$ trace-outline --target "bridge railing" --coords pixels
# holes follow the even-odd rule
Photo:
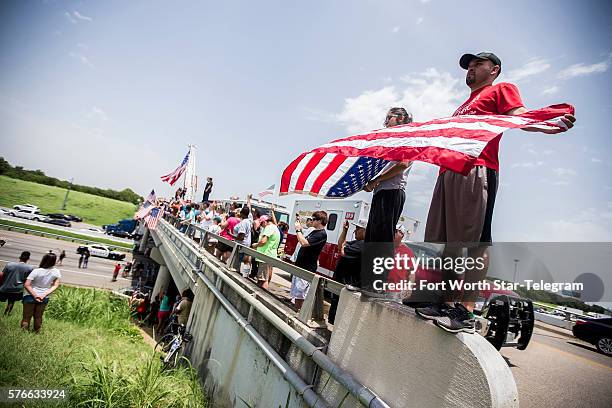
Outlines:
[[[314,392],[314,384],[307,384],[275,354],[270,345],[258,334],[254,332],[249,322],[251,317],[243,318],[219,291],[219,286],[222,282],[237,292],[243,300],[259,313],[316,364],[321,369],[340,384],[364,406],[372,408],[389,408],[388,404],[379,397],[374,392],[329,358],[322,348],[316,346],[283,319],[276,315],[261,302],[230,278],[210,259],[211,255],[205,255],[203,247],[213,238],[232,247],[232,253],[225,265],[226,269],[236,267],[241,252],[310,282],[311,286],[298,320],[310,326],[323,322],[323,291],[339,294],[344,285],[275,258],[264,255],[247,247],[205,230],[199,227],[182,224],[176,217],[166,214],[163,221],[158,224],[158,236],[166,248],[177,260],[184,272],[195,285],[199,278],[215,295],[231,314],[235,314],[237,319],[272,360],[278,365],[292,385],[303,397],[309,407],[327,406],[322,397]],[[196,230],[202,235],[199,244],[190,237]],[[208,278],[204,270],[212,271],[215,275],[214,282]],[[253,313],[250,309],[249,316]]]
[[[200,235],[200,242],[192,241],[194,245],[202,249],[213,240],[220,242],[232,248],[232,252],[226,263],[228,268],[239,271],[241,254],[247,255],[266,264],[309,282],[310,286],[298,317],[301,322],[312,327],[317,327],[325,324],[323,312],[325,291],[339,296],[342,289],[345,285],[320,275],[314,273],[277,258],[268,256],[246,246],[216,234],[212,233],[197,225],[183,223],[178,217],[167,214],[163,217],[177,229],[184,232],[185,236],[192,238],[197,231]]]

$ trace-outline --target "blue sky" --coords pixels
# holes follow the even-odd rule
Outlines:
[[[49,1],[5,1],[0,6],[0,154],[11,162],[84,184],[113,188],[130,187],[144,195],[153,187],[162,195],[172,191],[158,177],[179,165],[190,142],[198,145],[198,174],[215,178],[215,198],[259,192],[279,180],[282,169],[299,153],[356,131],[380,127],[388,106],[404,105],[420,121],[450,115],[469,94],[458,59],[463,52],[493,51],[503,60],[502,80],[517,83],[528,109],[566,101],[576,107],[578,123],[571,132],[554,136],[517,131],[506,132],[500,148],[500,187],[495,209],[493,237],[498,241],[612,241],[612,144],[606,124],[612,113],[610,65],[612,61],[611,6],[606,2],[537,1],[490,2],[420,1],[318,1],[289,4],[285,2]],[[425,221],[437,168],[421,164],[408,179],[406,214]],[[291,195],[286,204],[303,197]]]

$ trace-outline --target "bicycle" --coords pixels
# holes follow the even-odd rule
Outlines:
[[[160,358],[163,365],[163,369],[171,369],[176,367],[178,363],[179,357],[185,343],[192,341],[193,337],[190,333],[187,332],[184,325],[179,325],[176,333],[168,333],[161,337],[161,338],[157,343],[155,347],[155,351],[161,354]]]

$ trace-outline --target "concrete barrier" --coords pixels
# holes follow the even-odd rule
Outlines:
[[[158,275],[157,289],[165,284],[170,275],[180,289],[188,285],[195,292],[195,298],[187,328],[194,336],[185,349],[215,407],[251,406],[256,407],[362,406],[353,395],[369,395],[364,405],[372,407],[518,407],[517,389],[512,374],[500,354],[480,335],[452,335],[415,316],[414,311],[399,304],[381,301],[362,301],[359,294],[342,289],[335,327],[330,340],[327,328],[312,328],[300,321],[296,313],[266,292],[197,249],[181,235],[177,235],[162,222],[162,227],[152,233],[156,247],[150,255],[168,271]],[[357,393],[350,384],[357,384],[361,387]],[[304,353],[305,342],[313,348]],[[343,385],[331,378],[330,371]],[[283,325],[295,332],[290,335]],[[322,362],[321,354],[329,363]]]
[[[559,316],[555,316],[539,312],[534,312],[535,319],[544,323],[562,328],[571,331],[573,327],[574,323],[564,318]]]
[[[341,294],[335,326],[328,349],[328,355],[340,366],[350,372],[356,379],[365,384],[392,407],[518,407],[518,394],[514,378],[507,364],[496,349],[478,334],[456,334],[446,333],[432,323],[416,316],[414,310],[396,303],[379,300],[362,300],[361,295],[344,289]],[[321,378],[318,391],[330,406],[356,407],[360,405],[333,381]]]

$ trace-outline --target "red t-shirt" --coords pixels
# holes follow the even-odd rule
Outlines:
[[[234,227],[240,222],[240,219],[236,217],[229,217],[227,220],[227,226],[219,235],[227,239],[234,240],[234,238],[229,234],[234,231]]]
[[[471,93],[470,97],[454,112],[453,116],[464,115],[473,115],[504,114],[512,109],[524,106],[517,87],[511,83],[501,83],[483,87]],[[498,157],[499,143],[501,138],[501,134],[489,142],[476,161],[475,165],[483,165],[497,171],[499,170],[499,161]]]

